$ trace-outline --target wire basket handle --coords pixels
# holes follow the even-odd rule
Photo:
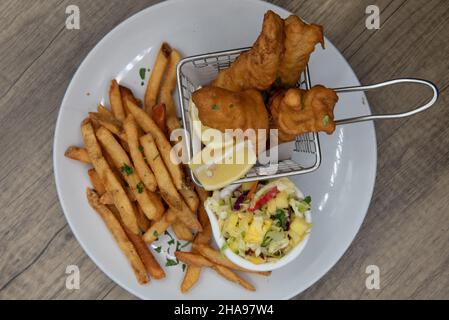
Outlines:
[[[436,85],[429,81],[420,79],[410,78],[403,78],[399,79],[396,79],[376,84],[363,86],[359,86],[345,87],[333,89],[336,93],[344,93],[366,91],[380,88],[385,87],[390,85],[394,85],[402,83],[411,83],[425,85],[431,88],[433,92],[433,96],[431,100],[424,105],[418,107],[413,110],[406,112],[394,114],[382,114],[361,116],[357,117],[337,120],[335,121],[337,125],[347,124],[374,120],[378,120],[395,119],[407,117],[417,114],[424,111],[428,109],[434,105],[438,99],[439,95],[439,91]]]

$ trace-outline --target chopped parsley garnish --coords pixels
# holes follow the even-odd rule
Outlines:
[[[176,241],[176,251],[180,251],[181,247],[181,243],[178,241]]]
[[[167,231],[164,231],[164,234],[168,236],[173,240],[174,239],[172,235]]]
[[[182,267],[183,272],[185,272],[186,268],[186,264],[183,264]]]
[[[159,153],[153,157],[153,161],[157,159],[160,155]]]
[[[326,126],[329,124],[330,120],[329,116],[327,115],[323,117],[322,122],[323,120],[323,125]]]
[[[312,196],[308,196],[304,198],[303,201],[310,205],[312,200],[311,197]]]
[[[185,248],[186,247],[190,244],[191,244],[191,241],[187,241],[187,242],[183,244],[180,248],[181,249]]]
[[[276,213],[273,217],[273,219],[278,227],[280,227],[285,230],[287,226],[288,222],[288,217],[284,211],[280,209],[278,209],[277,211],[276,209]]]
[[[162,247],[160,246],[156,248],[155,247],[155,251],[159,253],[161,253]]]
[[[136,187],[139,194],[140,194],[144,192],[144,184],[141,182],[139,182]]]
[[[145,79],[146,72],[146,68],[140,68],[139,71],[140,78],[143,80]]]
[[[168,245],[172,245],[176,242],[174,241],[176,240],[172,239],[168,241]]]
[[[219,106],[217,105],[213,105],[212,108],[214,110],[219,110]]]
[[[129,175],[133,174],[133,168],[132,168],[126,164],[124,164],[121,168],[121,172],[125,173],[125,174]]]
[[[169,267],[178,265],[179,263],[179,261],[168,258],[167,259],[166,264],[165,266]]]
[[[156,230],[153,232],[153,236],[156,238],[160,237],[159,236],[158,232]]]

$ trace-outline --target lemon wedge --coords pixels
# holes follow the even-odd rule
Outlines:
[[[209,145],[193,157],[189,165],[196,177],[206,190],[211,191],[220,189],[231,184],[246,175],[255,164],[257,160],[256,152],[251,141],[241,141],[234,145],[217,149]]]
[[[211,128],[207,126],[203,125],[199,117],[199,112],[196,106],[190,98],[189,105],[189,114],[191,122],[192,131],[201,142],[206,146],[210,146],[211,148],[218,149],[231,145],[233,142],[233,137],[222,132],[216,129]]]

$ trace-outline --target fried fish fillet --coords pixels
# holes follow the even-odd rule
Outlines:
[[[283,86],[294,87],[298,82],[302,73],[305,69],[311,55],[315,49],[316,45],[320,43],[324,49],[323,27],[315,24],[305,24],[299,17],[292,15],[286,19],[284,24],[285,40],[284,44],[285,50],[280,63],[278,73],[278,77]]]
[[[256,130],[257,141],[253,141],[260,151],[264,150],[264,145],[269,127],[269,119],[268,112],[265,106],[263,98],[259,91],[252,89],[239,92],[233,92],[226,89],[211,86],[207,86],[195,91],[192,95],[192,99],[198,110],[200,119],[203,125],[225,132],[228,129],[240,129],[244,131],[248,129],[252,129]],[[265,129],[264,135],[258,135],[257,129]]]
[[[251,89],[266,90],[275,82],[278,72],[282,54],[284,50],[284,22],[277,14],[272,11],[267,11],[264,17],[262,31],[251,50],[240,55],[236,61],[227,69],[220,72],[216,80],[212,81],[212,86],[223,88],[235,92]]]
[[[318,85],[307,91],[299,89],[290,89],[281,91],[272,97],[269,105],[272,118],[271,128],[278,129],[279,143],[293,141],[299,135],[310,132],[325,132],[329,134],[333,133],[336,127],[333,113],[335,105],[338,101],[338,97],[333,90]]]

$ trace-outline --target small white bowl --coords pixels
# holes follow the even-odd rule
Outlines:
[[[271,262],[260,264],[255,264],[238,255],[228,248],[224,250],[224,253],[227,258],[237,265],[248,270],[257,271],[271,271],[283,267],[298,257],[305,247],[308,241],[311,231],[304,238],[302,242],[301,242],[282,258],[275,262]],[[209,206],[205,203],[205,209],[209,217],[214,238],[219,248],[222,248],[225,244],[225,240],[221,233],[216,215]],[[235,185],[230,188],[227,188],[221,192],[221,196],[224,197],[224,193],[232,192],[239,187],[239,185]],[[309,210],[305,215],[305,222],[312,223],[311,213]],[[295,186],[296,193],[299,198],[303,199],[304,197],[303,193]]]

